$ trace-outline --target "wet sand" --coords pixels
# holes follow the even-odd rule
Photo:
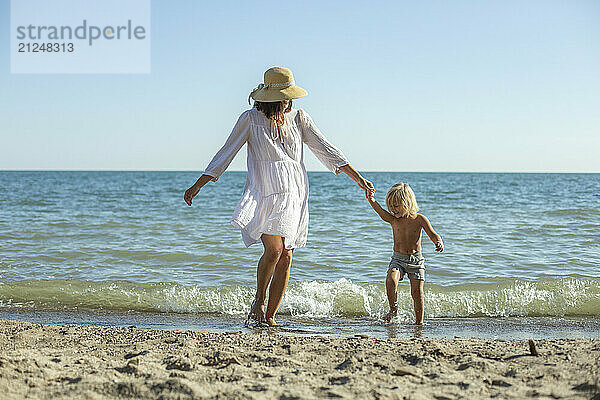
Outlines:
[[[330,398],[367,399],[373,398],[394,399],[565,398],[600,399],[600,339],[579,339],[535,340],[538,356],[531,355],[529,342],[473,339],[437,339],[417,337],[406,339],[386,339],[363,337],[338,338],[314,336],[294,336],[266,329],[250,333],[221,333],[64,325],[42,325],[16,321],[0,321],[0,398],[13,399],[81,398],[94,399],[136,398],[151,399],[299,399]]]

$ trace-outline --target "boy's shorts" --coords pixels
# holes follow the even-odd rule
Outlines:
[[[425,272],[424,259],[420,251],[410,255],[394,252],[388,268],[388,271],[392,269],[398,269],[400,276],[399,280],[402,280],[405,274],[414,279],[423,280],[425,279]]]

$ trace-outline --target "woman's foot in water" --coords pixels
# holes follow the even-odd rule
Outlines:
[[[274,327],[277,326],[276,321],[275,323],[274,317],[268,317],[266,318],[266,322],[270,327]]]
[[[248,315],[248,320],[247,318],[246,324],[250,323],[250,319],[252,319],[260,323],[262,323],[266,322],[264,308],[264,303],[260,302],[256,299],[255,298],[251,305],[251,309]]]

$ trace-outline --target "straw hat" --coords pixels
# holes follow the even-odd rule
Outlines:
[[[304,97],[307,95],[307,91],[296,85],[291,70],[283,67],[273,67],[264,72],[264,83],[259,84],[250,94],[248,100],[250,104],[250,98],[260,102],[276,102]]]

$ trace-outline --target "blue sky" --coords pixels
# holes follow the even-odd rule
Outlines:
[[[247,97],[266,69],[277,64],[291,68],[298,84],[310,93],[294,104],[308,111],[326,136],[341,149],[358,170],[429,171],[525,171],[600,172],[600,1],[432,1],[428,2],[326,1],[250,2],[152,1],[152,73],[145,75],[10,75],[9,25],[10,0],[0,0],[0,155],[0,169],[83,169],[202,170],[225,140],[240,113],[248,108]],[[242,150],[229,169],[244,170],[245,154]],[[306,163],[309,170],[324,169],[307,151]]]

